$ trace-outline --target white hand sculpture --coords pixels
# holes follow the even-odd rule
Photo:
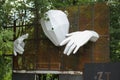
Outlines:
[[[22,54],[23,54],[24,50],[25,42],[24,44],[23,40],[28,38],[28,34],[28,33],[21,36],[14,41],[14,55],[17,56],[17,53]]]
[[[64,51],[64,54],[69,55],[70,55],[70,54],[73,50],[73,54],[75,54],[78,50],[79,48],[85,44],[90,40],[90,41],[95,42],[99,37],[99,35],[94,31],[88,30],[84,30],[86,31],[80,31],[71,33],[66,35],[67,36],[69,36],[59,44],[62,45],[60,46],[67,44]]]

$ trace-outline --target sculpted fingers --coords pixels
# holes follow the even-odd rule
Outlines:
[[[67,54],[69,50],[73,43],[73,41],[72,41],[68,42],[68,43],[65,48],[64,53],[65,54]]]
[[[14,49],[14,55],[17,56],[17,53]]]
[[[74,55],[78,50],[80,46],[77,46],[73,52]]]
[[[14,52],[15,56],[17,52],[21,54],[24,52],[22,51],[21,51],[16,48],[14,50],[15,54]]]
[[[66,44],[67,42],[68,44],[68,41],[72,38],[70,37],[67,38],[60,43],[60,46],[62,46]]]
[[[17,49],[21,50],[19,51],[24,51],[23,47],[21,45],[20,47],[20,43],[17,47]]]
[[[63,45],[67,44],[64,51],[64,54],[69,55],[70,55],[70,52],[71,54],[73,50],[73,54],[75,54],[81,46],[85,45],[88,41],[92,41],[95,42],[99,37],[99,36],[96,32],[89,30],[84,30],[86,31],[81,31],[73,32],[69,34],[65,35],[69,37],[67,38],[60,44]]]
[[[23,41],[20,45],[23,49],[24,48],[25,44]]]
[[[26,35],[23,35],[18,38],[14,41],[14,55],[17,56],[17,53],[22,54],[23,54],[24,50],[25,43],[22,41],[27,38],[28,38],[28,34],[24,34]]]
[[[68,52],[67,53],[67,54],[69,57],[70,53],[72,53],[72,52],[76,46],[74,43],[70,48]]]
[[[99,34],[94,31],[91,31],[92,35],[91,39],[89,39],[93,42],[96,42],[98,40],[99,36]]]

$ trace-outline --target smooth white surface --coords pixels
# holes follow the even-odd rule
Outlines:
[[[26,40],[28,38],[28,34],[29,33],[25,34],[21,36],[14,41],[14,55],[17,56],[17,53],[22,54],[23,54],[24,50],[25,43],[23,42],[25,38]]]
[[[71,55],[69,54],[73,52],[73,54],[75,54],[81,46],[85,45],[89,40],[93,42],[95,42],[99,37],[98,33],[97,33],[94,31],[88,30],[84,30],[86,31],[79,31],[71,33],[66,35],[68,37],[66,39],[62,41],[60,45],[62,46],[66,44],[65,51],[64,49],[64,54],[69,55]]]
[[[59,46],[60,46],[60,43],[65,39],[65,35],[68,33],[69,29],[69,22],[67,16],[63,11],[59,10],[50,10],[44,14],[47,16],[45,17],[46,19],[43,18],[40,20],[42,28],[46,36],[51,40],[54,45]],[[46,20],[47,19],[49,20]]]
[[[34,71],[30,70],[31,71],[25,70],[13,70],[13,73],[31,73],[44,74],[72,74],[76,75],[74,74],[79,75],[83,75],[83,72],[81,71],[56,71],[58,70],[55,71],[51,70],[53,71],[47,70],[49,71],[42,70],[44,71],[40,70],[32,70]]]

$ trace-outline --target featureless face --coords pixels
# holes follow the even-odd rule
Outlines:
[[[42,18],[41,20],[41,24],[44,32],[47,37],[52,41],[54,45],[59,46],[61,42],[65,39],[65,35],[68,33],[69,29],[69,22],[66,14],[60,10],[49,10],[49,11],[45,13],[46,17],[46,20]]]

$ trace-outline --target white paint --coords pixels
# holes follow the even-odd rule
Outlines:
[[[42,18],[40,22],[41,22],[42,28],[46,36],[51,40],[54,45],[59,46],[61,42],[65,39],[65,35],[68,33],[69,29],[69,22],[66,14],[60,10],[49,10],[49,11],[45,13],[45,17]],[[47,19],[44,19],[45,18]]]

